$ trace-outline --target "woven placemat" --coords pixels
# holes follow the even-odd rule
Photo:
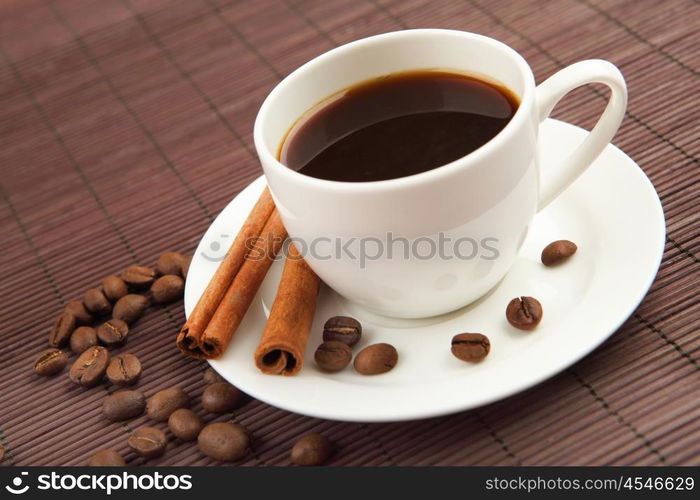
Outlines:
[[[252,147],[252,124],[259,105],[278,80],[305,61],[337,45],[372,34],[406,28],[443,27],[477,32],[502,40],[523,53],[540,81],[573,61],[594,57],[609,59],[621,68],[630,86],[629,112],[614,142],[638,162],[661,195],[669,231],[662,266],[649,295],[619,331],[587,358],[537,387],[489,406],[441,418],[392,424],[359,424],[325,421],[292,414],[254,400],[214,420],[236,420],[255,435],[255,451],[238,465],[285,465],[294,439],[309,431],[322,431],[339,444],[333,465],[700,464],[700,307],[698,253],[700,249],[697,90],[700,5],[690,0],[556,0],[508,0],[176,1],[126,0],[120,1],[18,0],[0,3],[0,297],[0,443],[6,451],[2,465],[82,465],[94,450],[109,446],[123,453],[131,464],[143,463],[126,448],[128,432],[148,422],[145,416],[123,424],[106,423],[99,412],[109,384],[86,390],[73,385],[65,374],[45,380],[32,373],[32,360],[45,346],[50,325],[64,304],[133,262],[152,266],[162,251],[192,252],[215,215],[261,171]],[[126,350],[139,354],[146,368],[138,387],[148,395],[167,386],[180,385],[200,401],[204,363],[183,357],[174,350],[174,335],[185,317],[180,303],[149,312],[135,327]],[[556,108],[554,116],[590,128],[604,105],[603,89],[592,87],[576,90]],[[172,441],[168,453],[150,464],[212,465],[193,445]]]

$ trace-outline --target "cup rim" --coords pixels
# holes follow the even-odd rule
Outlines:
[[[270,168],[287,180],[294,181],[339,192],[376,191],[391,188],[404,188],[442,179],[451,174],[459,162],[459,169],[467,169],[504,145],[521,123],[529,118],[529,110],[533,104],[535,88],[534,76],[530,67],[524,58],[509,45],[490,37],[474,33],[458,30],[430,28],[420,28],[389,32],[360,39],[336,47],[306,62],[281,80],[266,97],[258,112],[254,125],[253,136],[255,148],[265,169]],[[498,134],[477,149],[461,157],[433,169],[407,176],[384,180],[352,182],[321,179],[300,173],[282,164],[268,147],[263,137],[264,122],[271,111],[272,101],[280,95],[291,82],[310,69],[323,64],[330,59],[340,56],[359,47],[369,46],[376,41],[407,36],[428,36],[445,34],[458,35],[492,45],[510,55],[514,61],[525,81],[524,90],[518,108],[512,118]]]

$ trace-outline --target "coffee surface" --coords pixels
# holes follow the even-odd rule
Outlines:
[[[517,97],[506,88],[463,74],[426,70],[392,74],[361,83],[330,97],[307,112],[291,130],[281,148],[279,157],[282,163],[303,174],[322,179],[351,182],[377,181],[409,176],[442,166],[470,153],[489,141],[505,127],[519,106]]]

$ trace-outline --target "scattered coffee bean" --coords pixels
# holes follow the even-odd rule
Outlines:
[[[44,376],[50,376],[61,372],[66,365],[68,360],[67,354],[59,349],[53,348],[42,351],[35,360],[34,370],[37,375]]]
[[[114,347],[122,345],[126,342],[129,331],[129,327],[125,321],[118,319],[112,319],[100,325],[97,329],[97,336],[102,343],[108,347]]]
[[[571,241],[565,240],[557,240],[547,245],[542,251],[541,258],[542,263],[547,266],[552,266],[560,263],[566,260],[574,254],[577,250],[577,245]]]
[[[249,435],[246,429],[239,425],[227,422],[218,422],[207,425],[199,434],[198,439],[199,449],[206,455],[218,461],[233,461],[245,455],[249,449],[250,440]]]
[[[0,462],[2,462],[3,461],[5,456],[5,452],[4,448],[1,443],[0,446]]]
[[[144,395],[140,392],[131,390],[123,390],[110,395],[105,398],[103,402],[103,414],[108,420],[115,421],[120,421],[129,419],[141,415],[145,409],[146,403]]]
[[[177,252],[166,252],[160,256],[156,264],[157,271],[162,275],[181,275],[182,264],[184,257],[183,255]]]
[[[474,362],[483,360],[489,354],[490,348],[490,342],[487,336],[477,333],[464,333],[453,336],[451,343],[451,351],[454,356],[461,360]]]
[[[351,347],[355,345],[361,339],[362,328],[360,323],[353,318],[342,316],[331,317],[324,325],[323,336],[323,341],[339,341],[344,343]]]
[[[184,257],[181,266],[181,273],[182,277],[186,279],[189,269],[192,258],[191,254],[190,256],[188,256]]]
[[[74,353],[79,354],[83,352],[90,347],[97,345],[97,334],[94,328],[87,326],[82,326],[75,329],[70,338],[70,348]]]
[[[303,436],[295,443],[291,451],[291,460],[293,464],[303,466],[315,466],[323,464],[333,453],[333,443],[325,436],[318,433],[314,433]]]
[[[178,299],[182,298],[184,290],[184,282],[180,276],[169,274],[161,277],[156,280],[151,287],[151,291],[154,302],[159,303],[168,303]]]
[[[128,294],[128,288],[126,282],[117,276],[109,276],[102,281],[102,288],[105,295],[112,303],[114,303],[124,296]]]
[[[173,434],[177,437],[185,441],[191,441],[197,438],[203,426],[202,420],[194,411],[185,408],[181,408],[172,413],[168,420],[168,426]]]
[[[73,364],[70,371],[70,379],[75,383],[84,387],[91,387],[99,383],[104,375],[109,361],[109,353],[105,347],[99,346],[93,346],[82,353]]]
[[[212,368],[210,367],[205,370],[203,377],[205,384],[209,385],[218,382],[222,382],[226,381]]]
[[[116,451],[109,449],[101,450],[92,455],[89,460],[87,465],[95,467],[96,466],[121,467],[126,466],[126,463],[123,457]]]
[[[148,299],[142,295],[136,294],[128,294],[118,300],[114,307],[112,315],[113,318],[122,320],[129,324],[130,324],[137,320],[143,313],[149,305]]]
[[[142,366],[140,361],[134,354],[126,353],[118,356],[111,360],[107,368],[106,374],[110,382],[115,385],[124,386],[134,384],[139,378],[142,372]]]
[[[533,330],[540,322],[543,315],[543,311],[540,302],[534,298],[523,296],[511,300],[506,309],[506,318],[511,325],[519,329],[526,330]]]
[[[180,408],[185,408],[189,407],[190,401],[190,397],[185,391],[178,387],[174,387],[159,391],[150,398],[147,403],[147,412],[149,417],[155,421],[167,421],[170,415],[176,410]]]
[[[337,341],[324,341],[317,349],[314,356],[317,364],[322,370],[333,372],[339,371],[346,367],[350,362],[352,358],[352,351],[349,345],[343,342]]]
[[[63,347],[68,341],[76,326],[76,318],[72,313],[64,310],[54,322],[52,329],[49,336],[49,345],[53,347]]]
[[[368,346],[358,353],[354,361],[354,366],[355,370],[364,375],[370,375],[381,374],[389,371],[398,363],[398,354],[396,350],[392,345],[385,343],[379,343]]]
[[[88,325],[92,323],[93,317],[85,307],[82,301],[76,300],[68,303],[65,308],[65,311],[72,313],[76,320],[76,325]]]
[[[242,399],[243,393],[235,387],[226,382],[218,382],[210,385],[204,390],[201,401],[203,409],[212,413],[222,413],[233,410]]]
[[[97,288],[91,288],[85,292],[83,301],[88,311],[96,316],[103,316],[109,314],[113,307],[101,289]]]
[[[167,445],[167,438],[164,432],[157,428],[145,426],[138,429],[132,433],[127,442],[128,446],[138,455],[144,458],[149,459],[159,457],[165,452]]]
[[[136,289],[143,289],[148,287],[153,283],[156,274],[154,270],[145,266],[132,265],[122,272],[121,277],[127,284],[127,285]]]

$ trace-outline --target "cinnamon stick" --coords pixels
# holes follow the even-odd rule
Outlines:
[[[270,218],[275,208],[269,189],[266,187],[230,247],[225,257],[178,335],[176,343],[179,349],[185,354],[200,358],[207,357],[202,349],[201,342],[202,335],[234,279],[244,264],[251,240],[260,236],[266,223]]]
[[[316,275],[302,258],[293,243],[289,248],[289,252],[274,302],[259,345],[255,353],[256,366],[264,373],[269,374],[294,375],[302,369],[304,355],[315,310],[320,281]]]
[[[223,354],[251,304],[270,267],[288,235],[278,213],[275,209],[270,216],[254,246],[248,254],[230,286],[221,300],[209,323],[202,334],[200,341],[200,349],[204,357],[210,359],[219,357]]]

